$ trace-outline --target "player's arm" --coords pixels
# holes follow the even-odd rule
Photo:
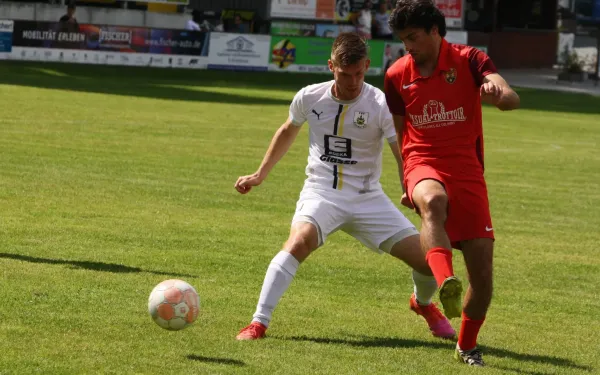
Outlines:
[[[385,75],[384,80],[384,90],[386,102],[391,116],[391,125],[388,116],[387,125],[384,125],[384,128],[394,126],[390,130],[394,132],[397,140],[391,145],[398,164],[402,189],[404,194],[404,180],[402,154],[402,140],[404,128],[404,121],[406,109],[405,103],[398,86],[402,84],[399,81],[400,75],[388,70]]]
[[[495,106],[502,111],[513,110],[519,108],[520,104],[520,98],[517,94],[504,79],[500,74],[496,73],[487,74],[483,79],[483,83],[480,90],[482,101]]]
[[[239,177],[235,185],[236,190],[243,194],[248,193],[252,187],[260,185],[266,178],[272,169],[281,159],[287,152],[296,138],[302,126],[296,125],[290,117],[276,132],[272,139],[269,147],[259,167],[255,173],[247,176]]]
[[[520,104],[520,98],[504,79],[498,73],[496,68],[493,62],[488,55],[476,48],[470,47],[466,50],[471,72],[476,83],[479,88],[482,101],[495,106],[504,111],[517,109]]]
[[[404,178],[403,166],[403,162],[401,154],[402,142],[402,136],[404,128],[404,116],[393,115],[393,119],[394,127],[396,131],[396,138],[395,142],[389,142],[393,154],[397,162],[399,175],[402,189],[402,192],[405,193]]]
[[[401,204],[411,209],[414,209],[414,206],[408,196],[405,189],[404,174],[404,169],[402,155],[402,140],[404,128],[404,116],[398,115],[393,115],[394,127],[396,131],[396,142],[390,144],[393,153],[395,157],[397,162],[402,191]]]
[[[393,153],[397,160],[398,168],[402,191],[401,204],[409,208],[414,208],[411,202],[408,198],[405,190],[404,175],[404,169],[402,155],[402,148],[405,123],[406,106],[404,100],[398,87],[401,84],[399,80],[400,74],[397,72],[390,73],[390,69],[385,73],[384,84],[384,90],[387,104],[391,114],[396,137],[396,142],[391,144]]]
[[[405,189],[404,186],[403,162],[402,160],[400,148],[396,139],[393,140],[395,141],[389,143],[390,148],[396,160],[398,168],[399,178],[400,180],[403,193]]]

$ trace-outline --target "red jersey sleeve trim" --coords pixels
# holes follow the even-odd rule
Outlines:
[[[489,56],[482,51],[476,48],[470,47],[469,48],[467,55],[469,61],[470,69],[477,86],[482,86],[484,77],[490,74],[497,73],[497,69]]]

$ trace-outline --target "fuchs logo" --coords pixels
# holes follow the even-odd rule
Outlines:
[[[449,71],[445,72],[445,78],[447,83],[452,84],[456,81],[457,75],[456,69],[452,68]]]
[[[417,115],[409,114],[413,127],[421,127],[425,126],[430,127],[431,124],[436,124],[432,127],[451,125],[457,122],[467,121],[462,107],[453,110],[447,111],[443,103],[435,100],[431,100],[423,106],[423,115]]]
[[[360,128],[365,128],[367,125],[369,114],[368,112],[364,112],[356,111],[354,115],[354,125],[355,125]]]

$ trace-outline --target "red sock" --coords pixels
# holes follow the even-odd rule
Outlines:
[[[468,318],[464,312],[462,314],[462,320],[460,332],[459,331],[458,345],[461,350],[470,350],[476,347],[478,334],[481,327],[484,322],[485,318],[481,320],[475,320]]]
[[[426,255],[426,260],[430,267],[438,285],[439,288],[445,280],[449,277],[454,275],[453,271],[452,262],[452,254],[451,250],[445,248],[438,247],[429,250]]]

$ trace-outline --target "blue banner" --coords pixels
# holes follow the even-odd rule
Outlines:
[[[13,26],[14,27],[13,21],[7,20],[0,20],[0,53],[11,53],[12,49]]]
[[[37,21],[15,21],[14,28],[13,45],[19,47],[34,47],[119,52],[132,53],[145,53],[173,55],[208,56],[208,50],[209,34],[204,32],[169,29],[155,29],[139,27],[115,26],[84,24],[67,25],[60,23]]]

